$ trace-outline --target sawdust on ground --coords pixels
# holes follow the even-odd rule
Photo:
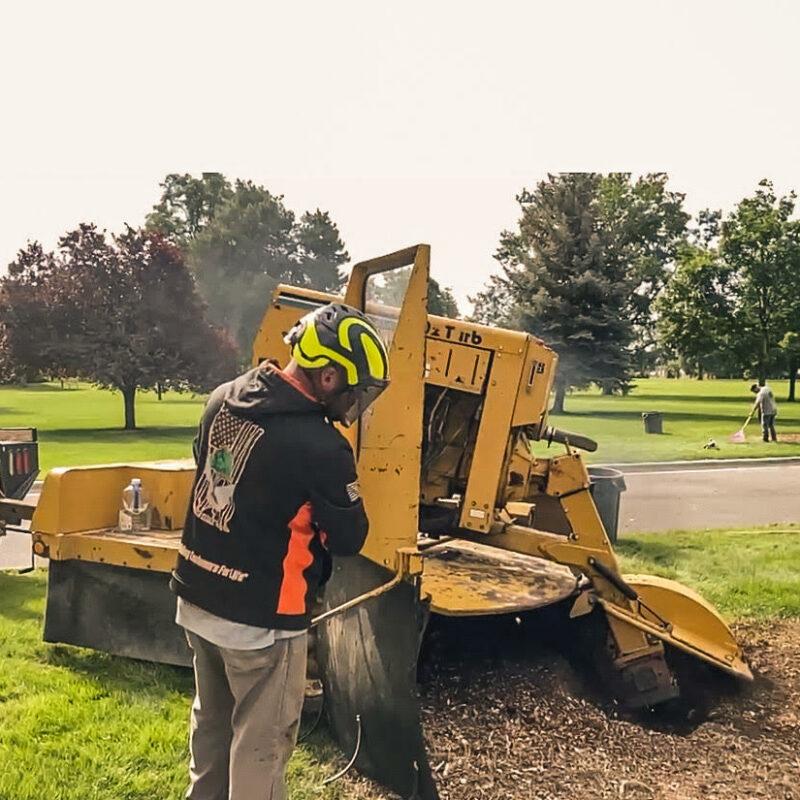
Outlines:
[[[437,667],[422,685],[423,718],[430,759],[442,800],[673,800],[748,800],[752,798],[800,800],[800,620],[738,625],[735,632],[757,679],[751,685],[727,680],[712,688],[708,707],[665,716],[654,713],[645,718],[624,713],[592,690],[556,649],[544,648],[532,659],[501,661],[496,657],[459,663],[457,657]],[[348,776],[344,796],[355,798],[389,798],[367,780]]]

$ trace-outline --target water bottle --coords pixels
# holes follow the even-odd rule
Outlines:
[[[141,479],[133,478],[128,486],[124,489],[122,497],[122,507],[119,513],[119,530],[133,532],[148,531],[151,527],[152,508],[148,492],[142,485]]]

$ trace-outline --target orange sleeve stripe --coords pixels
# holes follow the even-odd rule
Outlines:
[[[299,510],[289,524],[291,532],[287,552],[283,562],[283,575],[278,602],[277,613],[293,615],[306,614],[306,597],[308,585],[303,573],[313,562],[314,557],[310,547],[314,534],[311,524],[312,518],[312,508],[310,502],[306,502]]]

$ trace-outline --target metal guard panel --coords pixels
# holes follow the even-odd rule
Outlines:
[[[131,533],[111,529],[105,530],[53,535],[34,532],[33,537],[33,549],[35,554],[55,561],[76,560],[167,573],[171,572],[176,563],[181,536],[181,531],[152,531],[140,533]]]
[[[193,660],[183,630],[175,622],[176,597],[168,587],[169,575],[104,564],[71,561],[51,561],[49,568],[43,640],[47,642],[67,644],[90,648],[120,656],[181,666],[190,666]]]
[[[192,460],[171,461],[105,465],[52,469],[45,480],[31,527],[34,531],[51,534],[70,534],[78,531],[97,530],[116,526],[123,490],[133,477],[140,477],[150,493],[154,509],[154,526],[175,530],[182,528],[196,468]]]
[[[667,630],[644,609],[636,614],[606,601],[600,601],[607,613],[624,620],[674,646],[740,678],[752,680],[752,674],[731,631],[716,609],[698,594],[680,583],[661,577],[645,575],[623,575],[624,580],[636,590],[645,604],[671,625]]]
[[[447,616],[471,616],[501,614],[528,611],[561,601],[577,593],[578,579],[568,567],[528,555],[506,551],[480,544],[467,542],[453,542],[435,546],[424,552],[422,595],[430,597],[431,611]]]
[[[419,699],[416,684],[416,671],[419,648],[427,619],[426,611],[420,602],[418,588],[408,583],[402,583],[390,592],[332,618],[320,627],[318,654],[323,677],[329,720],[336,739],[347,758],[355,751],[358,727],[357,716],[361,719],[362,740],[356,764],[357,768],[405,798],[420,800],[439,800],[430,771],[422,731]],[[391,573],[362,556],[335,560],[333,576],[326,589],[325,608],[332,608],[387,581]]]

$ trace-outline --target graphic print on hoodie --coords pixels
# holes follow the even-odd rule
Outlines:
[[[206,405],[195,444],[196,474],[175,570],[170,583],[172,590],[189,602],[224,619],[267,628],[298,630],[308,627],[314,594],[331,572],[331,555],[355,555],[363,546],[369,526],[359,491],[354,459],[349,443],[326,417],[325,408],[296,381],[270,364],[264,364],[215,389]]]
[[[256,442],[264,435],[264,429],[257,425],[244,419],[235,417],[224,404],[214,417],[209,434],[208,450],[204,468],[194,492],[193,510],[196,517],[226,533],[230,533],[229,522],[235,511],[234,492]]]

